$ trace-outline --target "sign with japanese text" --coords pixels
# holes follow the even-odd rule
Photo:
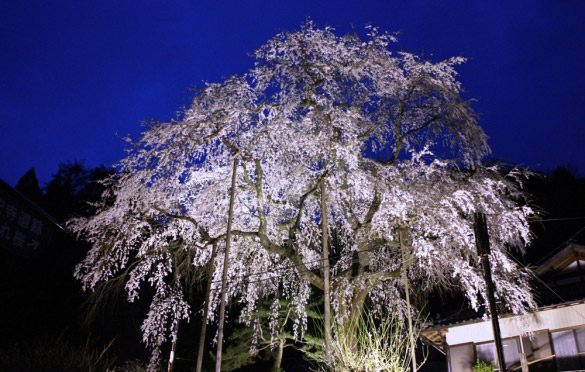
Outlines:
[[[0,181],[0,247],[18,255],[30,255],[46,247],[50,244],[55,227],[53,222],[45,216],[43,211],[31,202],[2,181]]]

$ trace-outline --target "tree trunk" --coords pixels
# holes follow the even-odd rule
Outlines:
[[[233,167],[231,186],[231,190],[228,220],[227,229],[226,244],[224,256],[224,263],[222,281],[220,313],[218,331],[217,349],[216,358],[215,372],[221,372],[221,360],[222,352],[223,332],[225,317],[225,310],[227,299],[227,278],[229,267],[229,254],[231,238],[231,228],[233,216],[233,210],[236,188],[236,177],[238,162],[237,154],[234,158]]]
[[[214,244],[212,250],[212,254],[209,266],[207,282],[205,302],[204,303],[204,311],[201,328],[198,353],[197,357],[196,372],[201,372],[205,341],[206,333],[207,320],[209,312],[210,306],[210,296],[212,280],[213,280],[214,263],[216,255],[216,244]]]
[[[285,340],[281,339],[278,344],[277,348],[276,353],[274,356],[274,362],[272,367],[271,372],[276,372],[280,371],[281,363],[283,355],[284,344]]]
[[[339,310],[341,314],[350,314],[349,316],[341,317],[341,323],[336,323],[335,327],[340,336],[346,341],[348,346],[353,350],[357,350],[358,344],[358,330],[363,312],[366,298],[369,292],[369,287],[363,287],[357,288],[356,286],[350,302],[346,305],[342,305]],[[336,290],[335,293],[344,293],[344,290]],[[340,299],[339,303],[343,303]]]

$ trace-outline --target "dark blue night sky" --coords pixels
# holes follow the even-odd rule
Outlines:
[[[308,17],[320,26],[332,25],[342,34],[355,30],[361,34],[364,25],[371,24],[385,31],[399,32],[399,42],[393,46],[397,50],[406,50],[434,60],[461,54],[470,60],[458,69],[468,97],[478,99],[473,106],[481,116],[480,122],[489,136],[494,158],[544,171],[550,170],[559,165],[571,167],[581,175],[585,173],[585,0],[477,1],[179,1],[64,1],[3,0],[0,6],[0,177],[13,186],[30,167],[35,168],[42,187],[57,170],[59,162],[85,160],[87,166],[110,165],[123,156],[124,142],[118,137],[131,134],[135,139],[141,130],[140,122],[152,118],[164,121],[174,118],[192,96],[191,88],[237,73],[244,73],[254,63],[248,55],[280,30],[297,30]]]

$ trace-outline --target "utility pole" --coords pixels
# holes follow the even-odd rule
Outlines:
[[[172,345],[171,348],[170,355],[167,368],[167,372],[173,372],[174,370],[174,366],[176,354],[176,346],[178,335],[178,333],[179,323],[177,319],[177,322],[174,328],[173,333]]]
[[[414,336],[411,309],[407,271],[406,261],[409,259],[407,249],[405,242],[404,230],[401,227],[399,230],[399,239],[402,255],[402,278],[404,283],[404,287],[407,305],[407,311],[409,338],[410,343],[411,355],[412,371],[415,372],[417,371],[416,358],[416,344]]]
[[[238,158],[237,154],[234,158],[231,185],[231,189],[226,239],[226,245],[224,255],[224,263],[222,280],[221,299],[218,330],[218,334],[216,358],[215,372],[221,372],[222,343],[223,341],[223,331],[225,319],[225,310],[227,299],[227,279],[229,267],[229,254],[231,238],[231,229],[233,217],[233,210],[236,188],[236,178],[238,162]]]
[[[324,304],[325,338],[325,351],[327,364],[329,370],[331,367],[331,320],[330,297],[330,281],[328,243],[327,209],[326,204],[326,177],[324,176],[321,181],[321,212],[322,234],[322,252],[323,268],[324,290]]]
[[[212,254],[211,259],[209,265],[207,281],[206,295],[205,299],[204,308],[203,320],[202,320],[200,336],[198,353],[197,357],[196,372],[201,372],[205,341],[207,321],[208,316],[210,307],[210,299],[211,287],[213,279],[214,264],[216,255],[217,247],[214,242],[212,249]]]
[[[489,304],[489,308],[492,321],[492,326],[498,362],[498,367],[501,372],[506,372],[501,337],[500,330],[495,301],[493,285],[491,274],[491,269],[489,261],[490,247],[486,219],[484,213],[475,213],[474,229],[477,252],[481,259],[487,290]]]

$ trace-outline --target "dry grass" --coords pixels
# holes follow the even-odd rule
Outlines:
[[[390,316],[380,322],[375,320],[370,313],[361,318],[357,327],[357,336],[347,334],[338,326],[333,326],[332,355],[332,361],[328,366],[321,360],[326,367],[321,370],[341,372],[405,372],[410,371],[410,346],[405,327],[402,322]],[[351,329],[356,327],[348,327]]]
[[[75,345],[69,342],[62,337],[56,339],[43,339],[28,343],[15,344],[11,345],[6,349],[0,351],[0,370],[14,372],[105,372],[110,370],[114,363],[115,358],[108,354],[108,350],[114,341],[103,347],[99,348],[92,347],[89,342],[81,345]]]

